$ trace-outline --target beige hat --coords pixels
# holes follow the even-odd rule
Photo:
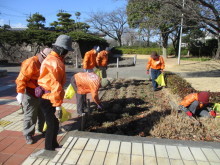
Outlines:
[[[39,53],[41,54],[43,58],[46,58],[48,54],[53,50],[49,48],[45,48],[44,50]]]

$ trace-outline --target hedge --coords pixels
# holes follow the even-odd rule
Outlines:
[[[162,48],[157,47],[155,48],[150,48],[152,47],[147,48],[141,47],[116,47],[113,49],[113,53],[116,54],[142,54],[146,55],[146,54],[148,55],[152,53],[154,51],[158,52],[160,54],[161,51],[162,53]],[[170,55],[174,55],[175,53],[175,52],[174,48],[168,48],[167,51],[168,51],[167,54]],[[181,53],[182,55],[186,55],[188,51],[186,48],[182,48]]]
[[[34,30],[16,31],[12,31],[0,30],[0,44],[6,43],[13,46],[14,45],[20,45],[24,43],[31,44],[36,44],[36,43],[41,46],[47,46],[51,47],[52,45],[55,41],[58,36],[64,33],[50,31],[44,30]],[[98,45],[102,48],[104,48],[109,45],[108,44],[106,40],[97,36],[96,36],[86,33],[79,31],[75,32],[65,33],[73,38],[72,39],[72,40],[78,42],[81,50],[82,55],[87,51],[94,47],[92,46]]]
[[[192,87],[190,83],[189,83],[184,79],[178,75],[170,72],[165,72],[164,77],[165,77],[165,81],[168,88],[170,88],[172,93],[175,94],[176,94],[182,98],[183,98],[187,95],[191,93],[197,92],[201,92],[197,90],[196,90]],[[210,102],[215,103],[220,102],[220,92],[210,92],[211,97],[210,98]]]

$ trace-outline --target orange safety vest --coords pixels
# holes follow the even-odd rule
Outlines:
[[[40,72],[40,76],[38,80],[38,84],[46,90],[51,92],[43,94],[42,98],[50,100],[53,106],[56,107],[61,106],[61,105],[63,102],[64,95],[64,91],[63,87],[66,81],[65,65],[64,64],[63,60],[56,52],[52,51],[45,59],[42,64],[41,67]]]
[[[82,72],[80,72],[74,75],[74,77],[76,82],[77,88],[77,93],[80,94],[84,94],[91,93],[93,99],[96,104],[100,104],[100,101],[98,97],[98,91],[100,87],[100,78],[94,73]]]
[[[148,71],[150,68],[155,69],[164,69],[165,68],[165,64],[164,60],[162,56],[161,57],[160,55],[158,60],[155,60],[151,57],[149,58],[146,68]]]
[[[98,66],[103,66],[103,67],[107,66],[108,58],[108,52],[105,50],[104,50],[99,53],[98,54],[96,60]]]
[[[37,81],[39,77],[40,73],[40,68],[41,64],[37,56],[32,56],[34,57],[31,57],[22,62],[21,69],[19,74],[16,80],[17,87],[16,89],[17,93],[25,93],[25,89],[28,87],[33,89],[37,87],[38,85]]]
[[[91,50],[87,52],[86,53],[83,60],[83,68],[86,69],[93,69],[96,65],[96,54],[94,49]]]
[[[181,102],[180,105],[184,105],[182,106],[187,107],[191,105],[194,101],[198,101],[198,93],[192,93],[190,94],[185,97],[184,98]],[[200,108],[202,108],[204,106],[203,103],[200,102],[199,107]]]

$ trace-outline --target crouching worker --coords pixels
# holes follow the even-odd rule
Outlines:
[[[33,137],[35,133],[35,128],[38,117],[38,131],[43,133],[44,117],[41,111],[39,99],[35,96],[35,89],[38,85],[37,81],[39,77],[41,64],[46,57],[51,51],[51,49],[47,48],[44,49],[44,50],[34,56],[27,59],[22,63],[21,69],[19,74],[16,80],[17,88],[17,90],[16,88],[18,94],[16,98],[23,108],[24,112],[23,133],[26,139],[26,143],[29,144],[33,144]]]
[[[186,96],[182,101],[179,106],[179,109],[183,111],[190,117],[194,116],[203,117],[216,117],[216,112],[209,107],[210,103],[209,102],[209,96],[210,98],[209,92],[202,92],[198,93],[192,93]]]
[[[80,117],[84,111],[84,110],[86,107],[86,95],[87,93],[91,93],[93,101],[97,104],[98,109],[102,109],[103,108],[99,99],[98,95],[98,91],[101,85],[101,84],[101,80],[95,73],[91,72],[92,73],[86,72],[79,72],[74,75],[71,80],[71,84],[76,92],[77,106],[77,112]],[[103,84],[105,84],[102,86],[107,86],[109,81],[107,79],[103,79],[102,81],[106,81],[108,83],[102,83]]]

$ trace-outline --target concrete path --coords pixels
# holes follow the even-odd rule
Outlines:
[[[42,157],[37,158],[29,157],[22,165],[43,164],[47,164],[53,165],[57,164],[72,165],[136,165],[202,165],[220,165],[220,148],[216,147],[214,142],[213,144],[207,143],[201,143],[191,142],[187,145],[176,140],[163,140],[151,139],[136,137],[131,137],[115,135],[107,135],[94,133],[78,132],[74,132],[66,141],[62,148],[58,153],[52,160]]]

